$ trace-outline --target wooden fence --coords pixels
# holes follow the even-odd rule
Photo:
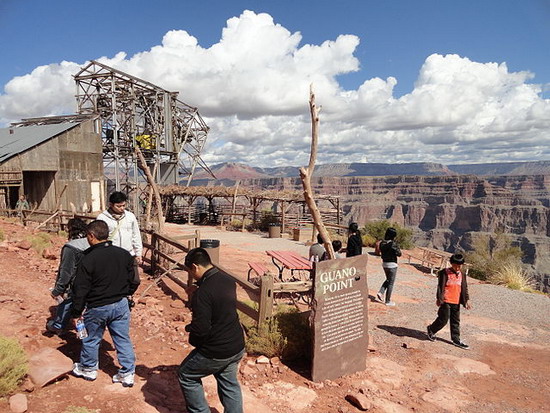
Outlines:
[[[184,270],[183,261],[188,251],[200,245],[200,230],[195,230],[192,234],[170,237],[151,230],[141,230],[144,248],[143,261],[151,266],[151,273],[158,283],[162,277],[166,276],[182,288],[186,288],[193,282],[187,277],[183,279],[175,273]],[[254,320],[258,326],[260,332],[265,331],[265,327],[273,315],[274,300],[276,296],[295,295],[299,296],[311,294],[311,282],[280,282],[274,283],[274,275],[270,273],[261,276],[258,283],[254,284],[237,275],[220,265],[214,265],[229,275],[246,293],[253,302],[257,303],[254,307],[240,301],[237,304],[237,308],[243,313]],[[65,229],[67,222],[70,218],[79,218],[87,222],[95,219],[95,216],[73,213],[65,211],[52,212],[48,211],[26,210],[20,218],[24,224],[28,221],[39,222],[43,229],[57,231]],[[17,210],[1,209],[0,214],[13,215]]]

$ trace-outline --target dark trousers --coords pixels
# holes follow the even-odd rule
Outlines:
[[[393,268],[383,268],[386,278],[380,289],[380,293],[385,294],[385,302],[387,303],[391,301],[391,296],[396,277],[397,271],[397,267]]]
[[[439,308],[436,320],[428,327],[432,334],[435,334],[445,326],[450,319],[451,340],[454,342],[460,342],[460,304],[442,303]]]

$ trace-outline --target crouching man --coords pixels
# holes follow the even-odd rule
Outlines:
[[[113,382],[120,383],[127,388],[134,385],[135,357],[132,343],[129,335],[130,311],[127,297],[132,295],[139,285],[139,281],[134,270],[134,259],[129,252],[119,247],[113,246],[111,241],[107,241],[109,234],[109,229],[105,222],[96,220],[87,225],[87,239],[91,247],[85,251],[73,285],[73,296],[72,317],[74,322],[81,318],[84,310],[83,320],[88,334],[82,341],[82,347],[79,362],[74,364],[73,375],[92,381],[97,378],[98,360],[98,351],[106,326],[111,334],[121,368],[112,378]]]
[[[238,365],[244,354],[244,337],[236,309],[236,284],[230,276],[213,266],[206,250],[202,248],[194,248],[185,257],[185,268],[191,277],[196,280],[198,288],[191,296],[192,322],[185,327],[189,334],[189,343],[196,348],[183,360],[178,370],[178,378],[189,413],[205,413],[210,411],[202,385],[202,378],[213,374],[217,382],[219,396],[225,413],[243,413],[242,393],[237,377]]]

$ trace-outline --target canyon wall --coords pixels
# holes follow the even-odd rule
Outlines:
[[[515,246],[519,246],[524,253],[523,261],[530,266],[536,279],[546,291],[550,290],[550,175],[533,175],[480,177],[471,175],[449,176],[397,176],[375,177],[314,177],[311,182],[316,193],[340,196],[345,222],[356,221],[361,225],[369,221],[387,219],[414,230],[414,242],[420,246],[430,246],[452,252],[456,250],[470,250],[475,234],[490,234],[501,231],[509,235]],[[266,178],[241,181],[242,185],[266,189],[283,190],[287,189],[302,190],[301,181],[297,178]]]

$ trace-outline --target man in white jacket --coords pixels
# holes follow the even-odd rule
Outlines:
[[[138,223],[135,215],[126,209],[127,203],[127,198],[126,194],[117,191],[112,193],[109,198],[109,208],[96,218],[107,223],[109,230],[109,239],[113,245],[126,249],[131,255],[135,257],[136,264],[141,264],[142,246],[142,241]]]

